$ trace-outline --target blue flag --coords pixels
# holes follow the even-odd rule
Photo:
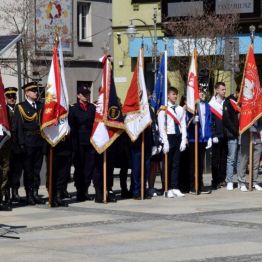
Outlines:
[[[165,51],[161,58],[159,67],[156,81],[152,96],[150,100],[150,104],[151,106],[155,111],[156,113],[160,108],[162,106],[166,106],[167,104],[167,52]]]

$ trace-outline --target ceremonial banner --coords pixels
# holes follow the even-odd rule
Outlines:
[[[110,122],[104,106],[110,104],[106,98],[106,94],[109,94],[110,84],[112,79],[111,76],[109,66],[111,67],[111,63],[107,56],[104,56],[101,60],[104,66],[103,69],[102,85],[99,92],[99,96],[97,101],[96,108],[95,120],[93,126],[92,133],[90,141],[96,150],[99,154],[103,153],[118,137],[123,131],[122,129],[117,127],[107,126],[106,123],[110,125],[112,124],[116,126],[120,126],[114,119]]]
[[[241,134],[256,122],[262,115],[262,91],[259,78],[258,70],[256,64],[254,53],[253,45],[250,45],[247,55],[246,60],[240,92],[239,101],[241,107],[239,123],[240,122],[239,130]]]
[[[137,63],[131,83],[129,88],[128,93],[139,94],[139,111],[137,111],[138,107],[137,95],[134,95],[134,97],[129,97],[127,96],[123,106],[122,111],[126,115],[124,123],[125,123],[126,131],[132,141],[134,142],[144,130],[152,122],[150,114],[147,93],[144,76],[143,65],[143,49],[140,49],[140,51]]]
[[[0,149],[4,144],[10,137],[10,128],[8,120],[8,116],[5,99],[4,92],[4,86],[2,80],[1,71],[0,74]]]
[[[45,95],[45,101],[42,118],[41,131],[42,136],[46,139],[49,144],[54,147],[64,136],[68,134],[70,130],[68,122],[68,116],[69,106],[67,88],[65,78],[63,57],[61,43],[59,40],[59,62],[58,60],[57,47],[55,46],[53,50],[53,57],[49,74],[48,79]]]
[[[197,51],[195,47],[191,60],[190,68],[189,70],[187,84],[187,93],[186,97],[187,103],[187,109],[190,113],[195,114],[195,104],[199,102],[199,90],[198,86],[197,67]]]
[[[161,58],[159,68],[155,85],[152,96],[150,100],[150,104],[153,109],[154,107],[155,112],[157,112],[160,108],[161,107],[167,106],[167,51],[165,51]]]
[[[111,58],[110,56],[104,56],[102,63],[104,64],[104,68],[103,73],[104,73],[103,78],[105,81],[103,85],[103,86],[107,87],[105,88],[104,99],[105,105],[104,109],[103,120],[106,125],[112,127],[120,128],[124,129],[125,128],[124,123],[124,118],[122,114],[120,100],[117,95],[116,90],[113,74]]]

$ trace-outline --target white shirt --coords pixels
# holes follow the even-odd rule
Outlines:
[[[200,110],[199,114],[201,127],[202,135],[203,138],[205,134],[205,122],[206,116],[205,118],[206,114],[206,105],[205,103],[200,101],[199,106],[199,110]]]
[[[167,114],[166,114],[165,110],[161,110],[158,114],[158,121],[160,136],[161,137],[163,141],[167,141],[167,135],[176,133],[175,130],[174,119],[173,121],[172,117]],[[187,136],[186,127],[186,117],[185,110],[180,106],[176,106],[175,110],[175,113],[176,117],[180,123],[180,124],[179,128],[182,136],[182,140],[184,140],[185,141]],[[175,106],[175,105],[168,101],[168,108],[172,108],[170,109],[173,110],[172,107]]]
[[[37,109],[37,106],[35,101],[32,101],[30,100],[26,97],[27,102],[34,108]]]

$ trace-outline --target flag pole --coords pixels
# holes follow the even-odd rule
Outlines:
[[[165,105],[167,111],[167,48],[168,38],[166,38],[164,39],[165,43],[165,76]],[[165,164],[165,182],[165,197],[167,197],[168,189],[168,153],[165,153],[165,160],[164,158]],[[166,134],[167,132],[167,114],[165,114],[165,124]]]
[[[106,171],[107,163],[107,150],[105,150],[103,154],[103,203],[107,203],[107,169]]]
[[[141,184],[141,191],[140,189],[141,195],[141,200],[145,199],[144,198],[144,183],[145,185],[144,177],[145,167],[144,169],[145,163],[145,134],[143,130],[142,134],[141,149],[141,181],[140,186]],[[144,59],[142,59],[142,57],[144,58],[143,47],[144,49],[144,37],[142,36],[141,50],[139,59],[141,59],[142,67],[144,71]]]
[[[194,171],[195,179],[195,190],[197,195],[199,192],[199,181],[198,176],[199,178],[198,169],[198,124],[196,121],[195,126],[195,144],[194,148],[195,154],[194,153],[195,157],[195,160],[194,158],[195,164],[195,173]],[[197,114],[197,111],[196,112]]]
[[[141,151],[141,200],[145,199],[144,198],[144,166],[145,160],[144,162],[145,155],[144,153],[145,151],[144,136],[145,138],[144,130],[142,133]]]
[[[48,186],[49,202],[49,207],[53,206],[52,205],[52,189],[53,173],[53,148],[54,147],[50,146],[49,153],[49,175]]]
[[[199,175],[198,160],[199,156],[198,155],[198,122],[195,122],[195,146],[194,148],[195,152],[194,156],[195,154],[195,189],[197,195],[199,192]],[[197,69],[197,51],[195,46],[194,51],[194,58],[195,64],[196,74],[197,76]],[[195,116],[196,116],[198,112],[197,111],[197,107],[195,104]]]
[[[253,183],[253,172],[252,174],[253,168],[253,142],[252,144],[253,137],[252,132],[250,132],[250,136],[249,153],[249,191],[252,191]],[[256,26],[252,25],[249,27],[250,33],[251,45],[255,46],[254,45],[255,31],[255,27]]]
[[[253,142],[252,144],[253,137],[252,132],[250,132],[250,136],[249,151],[249,191],[252,191],[253,185]]]

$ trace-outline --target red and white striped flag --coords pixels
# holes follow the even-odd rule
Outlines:
[[[200,97],[199,96],[198,80],[197,71],[197,51],[195,47],[191,60],[190,69],[189,69],[187,85],[187,93],[186,97],[187,101],[187,110],[193,114],[195,113],[195,104],[199,102]]]
[[[58,50],[56,46],[54,46],[53,53],[53,57],[49,74],[48,79],[45,96],[45,101],[42,118],[41,131],[42,136],[46,139],[49,144],[54,147],[63,137],[69,133],[70,129],[68,122],[68,117],[69,105],[67,89],[65,78],[63,57],[62,50],[61,41],[59,41]],[[59,51],[59,60],[58,55],[57,51]]]

